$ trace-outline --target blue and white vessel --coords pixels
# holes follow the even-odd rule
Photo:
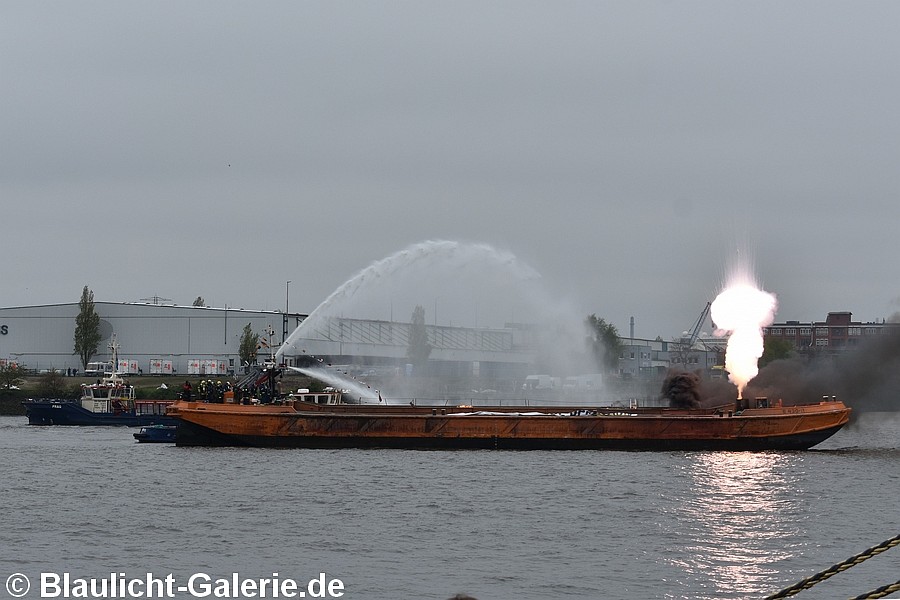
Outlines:
[[[39,398],[26,400],[23,403],[30,425],[100,425],[141,426],[157,424],[174,424],[175,420],[171,417],[166,416],[166,408],[174,402],[170,400],[136,400],[134,387],[116,372],[108,372],[94,383],[82,385],[80,399]],[[112,365],[117,365],[118,346],[114,338],[109,345],[112,355]]]

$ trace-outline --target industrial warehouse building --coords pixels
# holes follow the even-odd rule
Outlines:
[[[101,340],[94,361],[110,360],[109,344],[114,335],[119,348],[119,371],[134,374],[236,375],[242,373],[238,350],[244,327],[249,324],[252,332],[264,338],[271,332],[271,345],[277,347],[306,318],[305,314],[238,309],[94,301],[94,308],[100,319]],[[523,380],[535,358],[525,329],[515,327],[500,329],[426,326],[428,339],[432,347],[429,363],[430,375]],[[312,360],[326,364],[339,364],[369,371],[406,370],[410,323],[336,318],[326,320],[298,344],[301,349],[285,354],[286,363],[291,366],[304,366]],[[73,353],[76,318],[80,311],[79,303],[0,308],[0,360],[7,360],[37,371],[53,369],[63,372],[83,369],[80,358]]]
[[[535,325],[510,323],[501,328],[474,328],[425,325],[430,351],[427,364],[414,370],[407,355],[410,345],[411,323],[332,317],[309,322],[282,359],[290,367],[318,366],[342,376],[383,385],[391,378],[420,375],[440,388],[427,387],[430,397],[466,396],[474,391],[498,399],[570,392],[585,401],[602,401],[600,394],[614,391],[634,397],[651,397],[658,391],[658,382],[672,365],[695,370],[721,362],[720,349],[697,348],[686,350],[680,344],[658,340],[623,339],[623,350],[619,360],[618,376],[607,382],[606,376],[588,372],[555,373],[536,366],[540,333]],[[270,332],[275,349],[308,317],[304,314],[240,309],[94,301],[95,310],[100,318],[101,341],[93,361],[110,361],[109,344],[114,338],[119,348],[118,372],[138,374],[225,378],[244,374],[238,351],[245,326],[264,337]],[[73,354],[76,318],[80,311],[79,303],[0,308],[0,362],[9,360],[33,371],[84,372],[79,357]],[[269,352],[263,348],[260,360]],[[393,384],[405,385],[392,378]]]
[[[282,313],[278,312],[132,303],[94,302],[95,312],[99,315],[101,338],[94,360],[105,361],[111,357],[108,346],[114,334],[119,347],[119,361],[127,361],[127,371],[146,374],[199,373],[200,367],[215,361],[215,371],[225,374],[239,369],[238,351],[243,328],[249,323],[254,334],[273,328],[280,336],[284,326]],[[68,303],[6,308],[0,308],[0,359],[11,360],[29,369],[40,371],[54,369],[64,372],[71,369],[83,370],[80,358],[73,353],[75,324],[80,308],[78,303]]]
[[[119,346],[120,370],[145,374],[230,375],[241,373],[239,346],[244,327],[249,324],[252,332],[265,337],[267,331],[275,332],[273,342],[277,346],[306,319],[306,314],[254,310],[137,303],[94,302],[95,310],[100,318],[101,339],[95,361],[109,360],[108,344],[114,334]],[[505,328],[474,328],[426,325],[431,352],[428,365],[432,375],[497,379],[523,379],[532,372],[535,355],[534,326],[510,323]],[[350,365],[367,371],[389,368],[406,369],[410,324],[390,321],[337,318],[325,320],[296,345],[301,349],[285,355],[287,365],[302,366],[311,356],[331,364]],[[82,369],[79,357],[73,354],[75,321],[81,307],[76,303],[0,308],[0,360],[10,360],[35,371]],[[677,345],[660,340],[642,340],[633,338],[623,339],[624,347],[618,370],[621,377],[629,379],[659,378],[674,361],[696,369],[721,362],[721,347],[696,349],[690,358],[672,355]]]

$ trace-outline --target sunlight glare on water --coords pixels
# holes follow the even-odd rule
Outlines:
[[[672,563],[690,574],[707,574],[707,598],[737,597],[757,591],[778,574],[775,563],[792,557],[789,541],[799,534],[802,517],[785,468],[789,460],[783,455],[772,453],[711,452],[698,454],[682,467],[689,479],[686,496],[680,499],[676,515],[688,534],[672,552]]]

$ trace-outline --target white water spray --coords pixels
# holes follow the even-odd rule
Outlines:
[[[711,307],[711,317],[716,326],[722,333],[728,335],[725,365],[729,375],[729,380],[738,387],[738,398],[742,398],[746,384],[758,374],[758,359],[762,356],[764,348],[762,328],[772,323],[777,305],[776,297],[770,293],[760,290],[748,266],[742,265],[734,270],[724,290],[716,297]]]
[[[289,367],[291,370],[326,383],[337,389],[356,397],[360,403],[379,403],[379,391],[359,382],[339,375],[320,368],[311,368]]]
[[[276,355],[280,361],[286,351],[304,352],[298,345],[303,338],[314,337],[314,331],[335,316],[362,317],[352,312],[362,309],[361,304],[386,303],[384,294],[390,295],[392,288],[402,285],[413,274],[419,278],[410,284],[417,290],[443,288],[439,295],[426,290],[423,298],[415,300],[413,304],[434,305],[437,313],[438,296],[442,298],[446,310],[450,302],[449,295],[467,293],[471,297],[476,290],[460,290],[460,283],[467,284],[468,280],[480,278],[500,285],[504,278],[517,282],[540,279],[539,273],[519,260],[513,254],[497,250],[489,245],[438,240],[417,243],[369,265],[340,286],[317,307],[286,340]],[[477,307],[475,305],[473,322],[477,326]],[[437,281],[427,281],[430,276]]]
[[[421,305],[426,312],[426,324],[452,333],[452,328],[504,328],[508,322],[522,325],[522,338],[530,342],[544,369],[564,376],[596,372],[594,357],[585,351],[584,342],[588,334],[582,313],[556,289],[547,289],[539,273],[512,254],[486,244],[437,240],[417,243],[373,263],[350,278],[326,298],[287,338],[277,354],[279,362],[298,356],[302,362],[318,360],[324,366],[322,358],[313,354],[343,355],[346,350],[351,356],[355,348],[344,343],[343,324],[351,328],[355,319],[378,321],[378,335],[397,347],[390,323],[407,323],[413,309]],[[440,386],[425,390],[415,378],[393,377],[388,381],[381,377],[381,394],[395,398],[429,397]],[[338,373],[340,381],[325,380],[336,387],[351,388],[352,382],[362,383],[361,396],[370,398],[378,395],[355,377]],[[453,360],[453,341],[444,346],[442,337],[435,345],[432,357],[444,353],[446,360]],[[402,357],[403,348],[395,348],[397,358]],[[308,374],[322,380],[319,374]]]

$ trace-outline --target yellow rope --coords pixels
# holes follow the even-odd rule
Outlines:
[[[804,579],[789,587],[769,596],[764,600],[776,600],[794,595],[817,584],[866,560],[900,544],[900,534],[846,560],[810,577]],[[864,595],[859,598],[880,598],[884,596],[868,596]],[[879,588],[875,593],[879,592],[883,588]]]

